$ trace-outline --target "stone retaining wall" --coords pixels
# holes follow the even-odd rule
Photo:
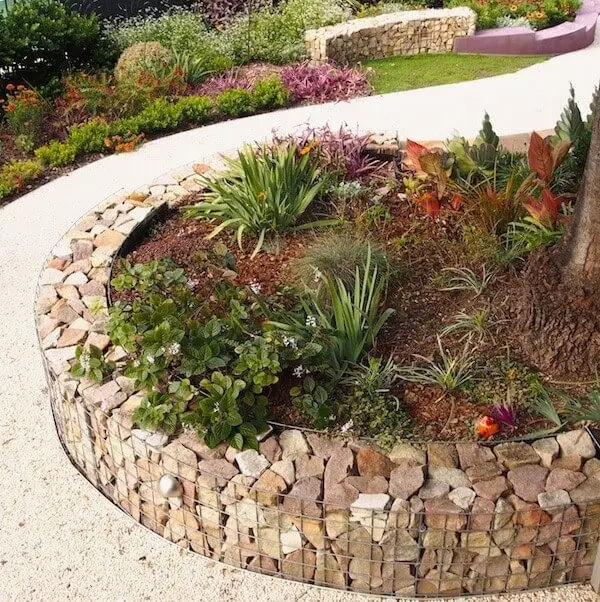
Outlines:
[[[307,31],[305,39],[308,54],[312,62],[319,63],[330,61],[341,64],[358,62],[362,60],[423,53],[452,52],[455,38],[462,36],[469,36],[475,33],[476,13],[468,8],[461,7],[450,9],[405,11],[361,19],[357,19],[336,25]]]
[[[600,465],[592,437],[583,429],[528,443],[503,443],[492,447],[475,443],[398,444],[389,454],[363,442],[338,442],[316,433],[287,430],[271,432],[260,441],[260,449],[240,452],[223,444],[211,450],[190,431],[171,437],[134,428],[131,417],[142,397],[130,380],[117,372],[100,385],[70,377],[77,345],[97,345],[111,361],[123,359],[125,350],[112,346],[106,332],[107,290],[113,258],[129,235],[159,207],[199,189],[192,167],[158,180],[147,188],[103,203],[72,228],[54,250],[41,275],[35,312],[58,433],[72,461],[93,484],[137,521],[184,548],[236,566],[285,578],[350,590],[391,595],[447,595],[520,590],[589,579],[600,535]]]

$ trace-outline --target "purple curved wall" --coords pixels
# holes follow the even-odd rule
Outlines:
[[[582,6],[579,10],[574,21],[564,23],[555,27],[536,32],[525,28],[501,28],[478,31],[474,36],[465,36],[456,38],[454,44],[454,52],[461,53],[471,53],[517,55],[561,54],[584,48],[590,45],[594,40],[596,24],[600,10],[600,0],[583,0]]]

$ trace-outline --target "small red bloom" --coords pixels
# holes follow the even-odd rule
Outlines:
[[[499,424],[492,417],[488,416],[481,416],[475,424],[475,431],[476,435],[484,439],[489,439],[495,435],[499,430]]]

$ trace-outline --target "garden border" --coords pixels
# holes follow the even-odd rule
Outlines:
[[[600,466],[595,445],[586,431],[567,432],[534,447],[524,443],[491,446],[476,444],[431,444],[426,452],[416,445],[400,444],[389,455],[361,442],[342,443],[317,434],[290,429],[263,437],[259,451],[238,452],[223,444],[211,450],[188,431],[172,438],[135,429],[130,416],[141,399],[131,380],[117,374],[101,384],[75,380],[69,372],[77,344],[94,344],[115,361],[124,355],[121,349],[111,347],[106,331],[107,291],[111,265],[123,243],[159,208],[199,189],[193,166],[166,175],[130,194],[112,197],[84,216],[55,247],[41,274],[36,305],[37,327],[58,435],[72,462],[96,488],[136,520],[169,540],[210,558],[271,575],[338,588],[385,595],[451,595],[521,590],[589,580],[600,536],[600,502],[597,491]],[[544,492],[543,510],[526,490],[534,475],[546,477],[549,468],[575,474],[579,484],[551,498],[552,491]],[[573,458],[585,459],[584,474],[575,466]],[[529,473],[518,484],[517,472]],[[509,501],[500,495],[515,490]],[[355,464],[359,475],[350,475]],[[208,162],[214,168],[221,159]]]
[[[516,55],[551,55],[562,54],[582,49],[592,44],[595,37],[596,25],[600,11],[600,2],[596,0],[583,0],[582,6],[578,9],[574,22],[566,22],[556,26],[539,31],[533,31],[524,27],[514,28],[505,27],[478,31],[474,35],[457,37],[454,42],[454,53],[470,53]]]

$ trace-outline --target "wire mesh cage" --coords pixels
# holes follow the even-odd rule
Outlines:
[[[418,499],[392,501],[387,493],[370,494],[369,500],[378,506],[364,508],[335,499],[322,499],[323,480],[313,475],[295,481],[290,492],[283,494],[287,487],[284,463],[298,465],[298,457],[275,462],[257,478],[241,472],[217,451],[213,454],[198,441],[196,453],[170,455],[164,439],[133,429],[127,410],[109,415],[76,399],[59,396],[53,387],[52,405],[59,435],[72,461],[92,484],[137,521],[180,546],[234,566],[280,577],[337,588],[384,595],[439,596],[508,592],[590,580],[600,531],[600,501],[541,509],[537,504],[525,503],[518,509],[509,501],[491,503],[486,513],[472,507],[464,510],[442,497],[437,505]],[[169,498],[161,487],[163,475],[175,476],[178,485]]]

